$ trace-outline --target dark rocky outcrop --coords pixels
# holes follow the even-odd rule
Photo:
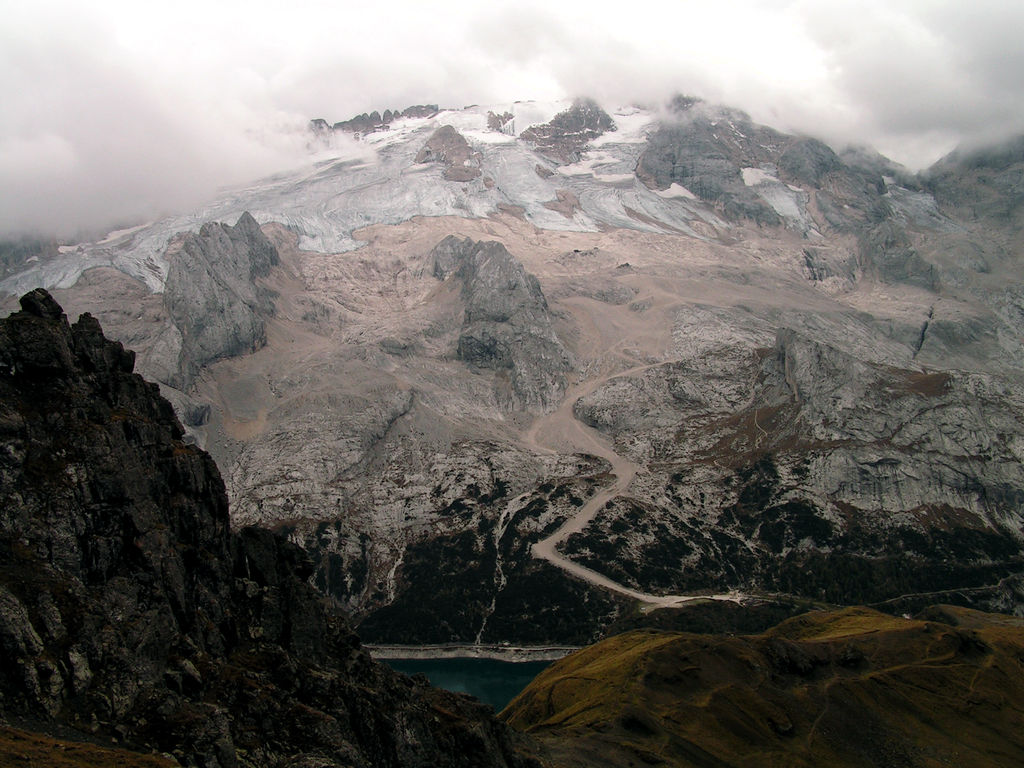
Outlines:
[[[884,194],[885,185],[877,169],[868,165],[847,166],[827,145],[813,138],[786,135],[752,121],[749,116],[738,110],[712,107],[697,99],[678,96],[669,106],[670,119],[664,120],[650,137],[636,167],[636,175],[649,188],[663,190],[676,183],[686,188],[729,220],[747,220],[762,226],[775,226],[783,222],[771,202],[744,178],[743,169],[762,169],[782,182],[815,191],[815,204],[831,228],[848,230],[861,224],[879,195]]]
[[[959,149],[941,159],[923,174],[925,184],[939,202],[968,220],[976,220],[1002,227],[1008,226],[1017,233],[1024,225],[1024,135],[990,147],[970,151]]]
[[[178,375],[166,383],[181,389],[187,388],[198,369],[215,359],[232,356],[258,349],[265,344],[264,319],[274,314],[273,294],[259,283],[278,262],[278,251],[262,232],[250,213],[243,213],[235,226],[212,222],[203,225],[198,234],[187,233],[169,246],[166,255],[169,267],[164,289],[164,304],[173,323],[181,334]]]
[[[450,181],[467,182],[480,176],[481,155],[473,150],[463,136],[452,125],[443,125],[435,131],[415,158],[415,163],[439,163],[445,166],[443,177]]]
[[[344,131],[350,133],[368,133],[388,129],[391,123],[400,118],[427,118],[435,116],[439,112],[438,104],[414,105],[402,110],[386,109],[383,114],[375,110],[369,113],[363,113],[347,120],[337,122],[332,125],[322,118],[311,119],[309,126],[311,131],[318,137],[328,136],[332,131]]]
[[[399,675],[369,659],[345,621],[305,582],[312,570],[304,551],[263,529],[230,533],[225,487],[210,456],[182,441],[183,430],[155,385],[132,373],[134,354],[104,337],[96,320],[85,314],[72,327],[49,294],[39,289],[21,298],[22,309],[0,323],[0,717],[50,730],[69,726],[130,747],[174,754],[182,765],[221,768],[237,766],[522,766],[535,764],[518,754],[514,737],[477,702]]]
[[[566,374],[570,368],[570,357],[553,330],[547,303],[536,277],[526,272],[500,242],[481,242],[449,236],[432,249],[433,275],[442,281],[451,278],[461,281],[465,311],[463,328],[458,340],[457,356],[473,366],[507,373],[509,389],[503,396],[512,405],[546,407],[557,403],[567,386]]]
[[[535,144],[539,153],[556,162],[571,163],[579,159],[579,155],[589,142],[603,134],[616,129],[613,119],[593,100],[583,99],[577,101],[568,109],[558,114],[548,123],[531,127],[521,133],[520,138]]]

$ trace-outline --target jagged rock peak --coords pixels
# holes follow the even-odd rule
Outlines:
[[[251,214],[244,212],[234,226],[216,222],[205,223],[197,234],[187,233],[169,246],[165,255],[169,264],[164,290],[164,303],[174,325],[180,333],[178,359],[174,367],[177,372],[167,383],[185,389],[199,368],[213,360],[255,350],[265,345],[264,320],[274,314],[273,293],[260,283],[280,261],[277,249],[264,234]]]
[[[13,377],[21,375],[40,378],[40,385],[49,386],[78,370],[111,374],[116,372],[131,373],[134,367],[135,353],[124,349],[120,342],[108,341],[103,336],[98,323],[90,314],[84,314],[74,326],[69,326],[62,308],[44,289],[36,289],[20,298],[22,312],[11,315],[0,328],[0,370]]]
[[[530,127],[520,134],[520,138],[534,143],[541,154],[559,162],[574,162],[588,143],[605,133],[616,130],[614,120],[592,99],[577,99],[570,108],[556,115],[547,123]]]
[[[324,138],[330,135],[331,131],[345,131],[351,133],[368,133],[387,129],[392,122],[400,118],[427,118],[435,116],[440,111],[437,104],[412,105],[403,110],[396,110],[386,109],[382,114],[375,110],[369,113],[363,113],[347,120],[337,122],[332,125],[322,118],[312,119],[309,124],[309,128],[317,137]]]
[[[370,660],[342,617],[307,584],[312,567],[305,552],[265,529],[231,533],[224,484],[210,456],[182,442],[182,429],[157,387],[132,372],[132,355],[104,337],[98,323],[87,315],[71,326],[57,303],[41,289],[22,298],[23,309],[0,322],[0,719],[28,719],[47,732],[71,728],[139,750],[172,753],[181,765],[209,768],[303,765],[325,768],[393,766],[537,766],[518,749],[523,744],[480,704],[404,677]]]
[[[505,322],[522,312],[539,313],[548,311],[548,305],[537,278],[525,270],[499,241],[474,241],[469,238],[462,239],[449,235],[432,250],[434,276],[443,280],[453,274],[462,280],[464,295],[467,300],[467,322],[486,320]]]

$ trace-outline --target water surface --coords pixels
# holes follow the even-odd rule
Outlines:
[[[424,674],[433,685],[452,691],[470,694],[493,707],[496,713],[500,711],[538,674],[552,662],[547,661],[513,662],[476,658],[441,658],[437,659],[381,659],[398,671],[409,675]]]

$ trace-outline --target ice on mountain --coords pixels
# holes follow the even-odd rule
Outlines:
[[[693,194],[690,190],[674,182],[665,190],[657,190],[656,193],[661,197],[666,199],[681,198],[691,200],[698,200],[697,196]]]
[[[544,230],[594,232],[607,225],[653,232],[681,232],[698,236],[689,225],[696,220],[723,225],[679,184],[663,192],[651,191],[637,181],[634,172],[645,132],[655,119],[651,113],[630,107],[613,113],[619,130],[599,136],[576,163],[556,167],[557,173],[543,179],[535,170],[543,160],[529,143],[487,128],[487,108],[475,107],[459,110],[445,110],[430,118],[402,118],[391,123],[389,129],[367,133],[357,140],[345,138],[318,152],[305,167],[226,190],[202,208],[139,227],[113,232],[100,242],[85,244],[0,283],[0,290],[20,294],[41,284],[49,288],[72,286],[87,268],[110,265],[144,282],[153,292],[161,292],[168,268],[163,255],[171,238],[181,232],[196,232],[207,221],[234,222],[246,210],[260,223],[278,222],[298,233],[300,248],[326,253],[348,252],[363,245],[352,233],[370,223],[397,224],[417,216],[456,216],[485,218],[505,204],[523,209],[526,220]],[[446,123],[457,129],[481,156],[481,178],[462,183],[444,180],[441,167],[415,164],[415,156],[435,130]],[[517,134],[534,124],[546,122],[571,105],[564,102],[523,102],[512,105]],[[548,205],[569,194],[580,202],[565,213]]]
[[[778,179],[772,174],[760,168],[745,167],[741,169],[742,178],[745,185],[749,187],[753,187],[762,184],[772,183],[773,182],[778,183]]]

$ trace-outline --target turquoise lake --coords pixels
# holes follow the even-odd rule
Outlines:
[[[550,665],[551,661],[511,662],[472,658],[444,658],[440,659],[387,659],[381,660],[395,669],[408,675],[424,674],[433,685],[452,691],[470,694],[493,707],[496,713],[500,711],[541,671]]]

